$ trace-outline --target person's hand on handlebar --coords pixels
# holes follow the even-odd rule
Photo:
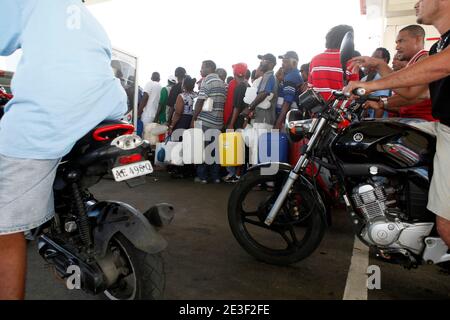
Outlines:
[[[373,90],[371,84],[374,82],[369,82],[351,81],[343,90],[344,94],[352,96],[361,97],[356,94],[356,90],[359,89],[364,89],[365,91],[364,95],[368,95],[375,90]]]

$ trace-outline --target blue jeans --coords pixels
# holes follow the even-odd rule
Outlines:
[[[143,123],[140,119],[138,119],[137,126],[137,135],[141,137],[143,137],[144,124]]]
[[[220,177],[221,166],[216,163],[211,165],[203,164],[197,166],[197,177],[202,180],[208,180],[209,177],[213,180],[220,180],[221,176]],[[217,140],[213,137],[211,141],[205,141],[205,148],[212,144],[217,144]],[[204,132],[211,128],[204,127],[202,128]],[[212,154],[213,157],[215,157],[215,151]],[[217,150],[217,146],[216,148],[215,150]]]
[[[230,174],[232,176],[236,176],[237,174],[237,168],[239,167],[228,167],[226,168],[229,175]]]

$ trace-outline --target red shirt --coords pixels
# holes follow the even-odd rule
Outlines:
[[[331,97],[333,90],[342,90],[344,86],[343,79],[343,72],[340,59],[340,53],[339,49],[327,49],[325,52],[316,56],[312,59],[310,67],[309,84],[313,87],[315,91],[319,92],[326,101]],[[359,80],[359,75],[353,74],[347,71],[348,80],[352,81]]]
[[[237,86],[237,81],[233,79],[229,84],[228,88],[226,101],[224,107],[224,124],[227,125],[231,117],[232,117],[233,109],[234,93]]]
[[[423,119],[429,121],[436,121],[432,115],[432,104],[431,99],[427,99],[417,104],[415,104],[401,107],[399,111],[399,116],[402,118],[416,118]],[[427,50],[421,50],[409,61],[406,67],[408,67],[416,63],[421,57],[429,55]]]

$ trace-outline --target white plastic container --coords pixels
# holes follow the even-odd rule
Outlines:
[[[198,128],[193,128],[184,131],[183,136],[183,162],[188,165],[192,164],[196,164],[196,165],[204,163],[204,134],[202,129]]]
[[[184,166],[183,159],[183,144],[180,142],[170,142],[165,143],[158,143],[155,154],[155,164],[161,165],[161,164],[165,165]],[[164,150],[164,160],[160,159],[159,153],[160,155],[161,150]]]
[[[155,123],[149,123],[151,124],[146,124],[144,127],[144,136],[143,134],[144,140],[148,140],[151,145],[157,145],[160,141],[159,136],[163,134],[167,133],[169,127]]]
[[[166,157],[165,162],[168,164],[176,166],[182,166],[184,165],[183,160],[183,144],[180,142],[168,142],[166,146],[165,145],[166,153]]]

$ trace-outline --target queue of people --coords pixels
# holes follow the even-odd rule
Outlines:
[[[424,49],[425,39],[425,31],[420,25],[410,25],[399,31],[396,41],[396,52],[390,68],[391,56],[388,50],[381,47],[375,49],[371,57],[362,57],[356,50],[354,56],[365,62],[366,68],[354,68],[349,65],[346,71],[342,69],[340,57],[340,47],[346,34],[353,31],[353,27],[346,25],[339,25],[330,29],[325,38],[325,51],[313,57],[310,62],[300,65],[298,54],[294,51],[289,51],[277,57],[271,53],[256,55],[260,62],[256,70],[250,71],[247,64],[242,62],[232,65],[233,74],[229,77],[225,68],[218,68],[212,60],[205,60],[201,67],[201,77],[199,81],[189,75],[183,67],[178,67],[169,79],[166,87],[161,88],[159,73],[153,73],[151,80],[145,87],[143,98],[139,105],[139,116],[144,126],[153,122],[168,126],[168,136],[175,130],[185,130],[195,127],[198,121],[203,131],[213,129],[223,131],[244,129],[249,127],[261,130],[283,130],[287,113],[293,109],[302,108],[298,104],[298,96],[309,89],[315,90],[326,100],[332,98],[332,91],[343,89],[345,80],[369,82],[378,80],[394,72],[411,66],[427,57],[429,53]],[[430,94],[426,86],[418,86],[409,88],[380,90],[372,94],[381,97],[380,102],[367,102],[365,116],[369,118],[393,117],[416,118],[432,121]],[[202,183],[237,182],[245,168],[228,167],[225,174],[218,164],[199,164],[195,170],[170,169],[178,177],[195,175],[196,181]],[[205,111],[203,106],[212,99],[212,110]],[[212,143],[218,143],[213,139],[205,147]]]

